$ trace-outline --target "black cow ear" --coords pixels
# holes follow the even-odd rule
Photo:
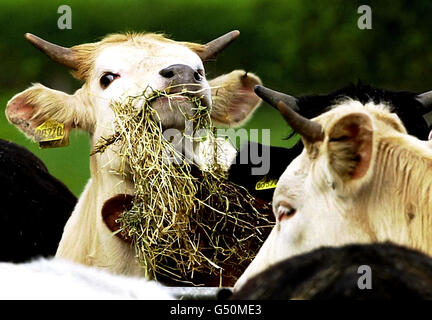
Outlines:
[[[132,239],[128,236],[126,231],[120,232],[120,226],[118,222],[118,219],[122,213],[131,209],[133,204],[133,196],[128,194],[119,194],[107,200],[104,204],[101,212],[103,220],[108,229],[114,233],[121,239],[127,242],[131,242]]]

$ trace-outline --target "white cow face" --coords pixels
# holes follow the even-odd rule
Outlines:
[[[145,92],[149,96],[153,90],[162,91],[169,87],[174,87],[169,91],[174,92],[186,89],[199,95],[204,103],[210,110],[212,106],[210,86],[206,78],[203,63],[199,56],[186,46],[158,37],[143,36],[140,43],[128,42],[106,46],[96,55],[93,70],[88,80],[88,90],[93,93],[92,104],[97,107],[96,114],[110,113],[109,117],[102,120],[100,116],[95,121],[103,121],[102,125],[112,122],[113,115],[109,105],[113,100],[120,100],[127,96],[137,96]],[[185,120],[184,113],[191,117],[193,106],[187,98],[179,94],[177,98],[171,98],[169,104],[167,98],[161,98],[154,102],[153,106],[159,113],[163,127],[183,129]]]
[[[305,149],[287,168],[279,180],[273,198],[273,210],[275,217],[276,225],[271,238],[273,248],[272,253],[268,257],[268,263],[272,264],[282,259],[301,254],[325,245],[336,246],[352,242],[371,242],[371,236],[365,230],[360,217],[346,215],[349,211],[354,210],[356,206],[350,193],[346,194],[342,191],[336,189],[336,179],[331,176],[330,169],[327,165],[327,160],[325,156],[310,160],[309,152]]]
[[[47,88],[39,84],[33,86],[12,98],[9,102],[6,111],[9,120],[30,137],[34,137],[34,129],[49,118],[65,124],[66,132],[73,128],[79,128],[90,132],[93,145],[102,137],[108,137],[114,130],[114,111],[109,107],[111,103],[127,97],[140,95],[144,92],[148,95],[154,90],[160,91],[169,88],[170,93],[178,93],[174,99],[159,98],[153,102],[153,106],[158,112],[158,116],[164,128],[184,129],[185,115],[193,115],[193,105],[181,92],[185,89],[189,94],[200,98],[203,105],[210,109],[214,122],[235,126],[246,120],[259,104],[259,98],[254,95],[253,87],[261,81],[252,74],[237,70],[209,81],[206,78],[203,62],[214,58],[216,54],[238,36],[238,32],[234,31],[205,45],[183,42],[177,42],[156,34],[117,34],[108,36],[99,42],[80,45],[69,48],[58,47],[32,35],[27,35],[27,39],[44,52],[52,59],[65,65],[72,69],[76,77],[85,81],[83,87],[71,95]]]
[[[273,210],[276,218],[278,231],[283,239],[280,243],[280,256],[287,257],[298,254],[326,245],[336,246],[354,242],[369,242],[379,238],[379,234],[371,230],[370,222],[366,216],[359,213],[362,209],[366,212],[370,211],[364,202],[369,202],[370,197],[371,183],[378,182],[374,175],[374,167],[378,141],[382,135],[407,133],[400,120],[395,114],[390,114],[384,106],[371,103],[364,105],[357,101],[349,100],[313,120],[322,126],[323,134],[322,139],[312,142],[304,139],[305,148],[301,155],[292,162],[280,178],[273,199]]]

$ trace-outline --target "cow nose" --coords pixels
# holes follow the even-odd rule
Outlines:
[[[160,70],[159,74],[163,77],[169,80],[171,85],[194,84],[200,84],[204,77],[197,71],[186,65],[182,64],[176,64]]]

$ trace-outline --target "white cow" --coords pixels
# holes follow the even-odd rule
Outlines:
[[[114,275],[105,271],[60,259],[40,259],[32,262],[19,264],[7,263],[0,263],[0,300],[19,299],[43,300],[47,299],[52,300],[127,300],[131,299],[150,300],[170,300],[175,299],[168,292],[167,288],[154,281],[148,281],[142,278],[127,277],[120,275]]]
[[[352,243],[368,243],[389,241],[432,254],[432,170],[432,156],[431,143],[408,135],[400,119],[394,114],[389,112],[389,106],[373,102],[365,103],[350,99],[342,99],[329,111],[311,120],[307,120],[295,112],[296,100],[292,99],[290,107],[284,103],[265,99],[276,106],[293,129],[302,135],[304,150],[287,168],[279,180],[273,196],[273,209],[276,219],[276,225],[253,261],[236,283],[236,290],[253,276],[279,261],[292,256],[304,253],[322,246],[340,246]]]
[[[136,96],[146,90],[160,90],[173,85],[197,92],[204,104],[211,109],[211,116],[216,123],[234,126],[244,122],[259,104],[259,98],[254,95],[253,87],[261,81],[252,74],[237,70],[209,81],[206,80],[203,62],[213,58],[240,34],[234,31],[204,45],[174,41],[157,34],[128,33],[111,35],[98,42],[79,45],[69,48],[60,47],[27,33],[27,39],[51,58],[73,70],[74,76],[85,81],[82,87],[71,95],[36,84],[13,97],[8,103],[6,111],[7,118],[30,138],[34,137],[35,128],[45,121],[52,119],[64,124],[67,132],[75,127],[90,133],[92,150],[101,137],[108,137],[114,133],[114,113],[110,106],[111,101],[127,96]],[[90,158],[91,177],[66,226],[56,256],[76,262],[107,269],[115,273],[129,275],[142,275],[143,271],[136,260],[134,250],[128,243],[113,235],[101,215],[101,209],[108,200],[119,194],[134,194],[133,181],[113,173],[119,170],[120,158],[110,147],[105,152],[96,154]],[[183,112],[191,113],[193,104],[180,96],[169,104],[166,98],[158,98],[152,105],[158,112],[163,128],[183,129],[185,124]],[[235,154],[234,146],[225,145],[221,157],[226,164],[230,163]]]

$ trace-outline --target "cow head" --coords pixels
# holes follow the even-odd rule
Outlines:
[[[304,146],[303,152],[289,164],[279,180],[273,196],[273,210],[276,220],[276,225],[253,262],[239,280],[236,287],[240,287],[253,275],[280,260],[324,246],[338,246],[350,243],[361,243],[391,241],[431,252],[432,248],[425,239],[431,234],[420,227],[427,217],[430,206],[427,195],[422,190],[430,185],[425,176],[432,161],[432,154],[429,142],[423,142],[409,135],[398,116],[388,110],[390,106],[373,102],[364,103],[348,98],[340,99],[326,112],[310,121],[295,111],[299,109],[297,97],[275,94],[266,88],[258,87],[257,93],[279,110],[290,126],[301,135]]]
[[[49,118],[64,124],[68,133],[71,128],[79,128],[90,132],[93,144],[100,138],[112,134],[114,114],[110,107],[111,102],[129,96],[141,95],[144,91],[148,96],[152,91],[169,89],[170,93],[180,93],[170,100],[162,97],[153,101],[153,106],[158,112],[158,116],[164,128],[184,128],[185,115],[193,112],[192,103],[181,94],[185,90],[191,95],[199,97],[203,105],[210,109],[214,122],[234,126],[246,120],[259,103],[259,99],[253,94],[253,87],[261,81],[256,76],[238,70],[210,81],[207,80],[203,63],[213,58],[239,35],[239,31],[233,31],[204,45],[186,42],[177,42],[156,34],[146,34],[132,33],[111,35],[96,43],[89,43],[66,48],[55,45],[30,34],[26,34],[27,40],[53,60],[71,69],[75,77],[84,81],[84,86],[71,95],[36,84],[15,96],[9,101],[6,111],[7,118],[30,138],[34,137],[34,129]]]

